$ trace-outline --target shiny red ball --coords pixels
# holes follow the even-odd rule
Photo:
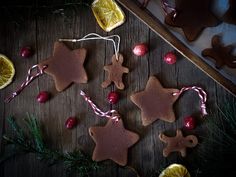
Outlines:
[[[50,95],[47,91],[43,91],[39,93],[36,98],[39,103],[44,103],[49,100]]]
[[[177,59],[176,55],[172,52],[167,52],[169,53],[166,53],[164,57],[164,61],[168,64],[171,64],[169,65],[176,63],[176,59]]]
[[[147,44],[143,43],[139,43],[141,44],[136,44],[133,49],[133,53],[137,56],[144,56],[148,51],[149,50]]]
[[[70,117],[66,120],[65,125],[67,129],[71,129],[75,127],[76,126],[78,122],[76,118],[74,117]]]
[[[116,104],[119,100],[119,94],[116,92],[110,92],[108,95],[108,100],[110,104]]]
[[[20,56],[24,58],[28,58],[32,56],[33,55],[33,51],[31,47],[25,47],[21,48],[20,52]]]
[[[189,130],[193,130],[196,126],[196,122],[195,118],[194,118],[190,116],[189,116],[185,118],[184,119],[184,127]]]

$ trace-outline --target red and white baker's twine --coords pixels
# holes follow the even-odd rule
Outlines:
[[[206,110],[206,106],[207,96],[206,92],[201,88],[196,86],[191,86],[193,87],[184,87],[178,92],[173,93],[173,95],[179,95],[183,93],[184,91],[193,90],[197,92],[199,97],[200,97],[200,104],[201,104],[200,106],[203,117],[204,116],[208,114]]]
[[[80,94],[82,97],[83,95],[84,100],[89,103],[89,104],[92,108],[95,114],[99,116],[99,117],[103,117],[117,121],[119,121],[120,117],[117,111],[115,110],[110,110],[106,112],[101,111],[91,100],[90,97],[88,97],[81,89]]]
[[[37,66],[39,65],[33,65],[28,71],[28,73],[26,79],[15,92],[12,93],[11,96],[7,97],[4,101],[7,103],[8,103],[15,97],[20,94],[21,91],[23,91],[23,89],[31,83],[34,79],[43,74],[44,74],[44,69],[48,68],[47,67],[46,65],[42,67],[44,68],[41,69]],[[36,73],[33,73],[34,68],[35,69],[37,70]]]

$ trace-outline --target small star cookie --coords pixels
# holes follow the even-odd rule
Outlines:
[[[118,122],[117,122],[113,120],[108,120],[107,124],[103,127],[90,127],[89,130],[90,135],[96,144],[95,149],[94,148],[92,159],[95,161],[101,161],[109,159],[112,160],[118,164],[124,167],[127,163],[128,149],[129,148],[135,144],[139,139],[139,135],[128,130],[124,128],[122,119],[119,119]]]
[[[204,28],[217,26],[219,23],[218,19],[214,16],[210,10],[210,6],[212,2],[212,0],[175,0],[175,5],[176,5],[175,9],[177,13],[177,15],[174,19],[173,16],[174,12],[168,14],[165,19],[165,23],[171,26],[176,27],[182,28],[183,31],[188,41],[192,41],[196,40],[199,35]]]
[[[54,44],[54,48],[53,55],[45,60],[41,62],[38,64],[39,68],[43,69],[45,65],[46,66],[48,67],[43,71],[46,73],[52,76],[54,80],[56,89],[60,92],[67,88],[70,84],[75,83],[87,83],[87,75],[85,70],[83,66],[86,56],[86,51],[84,48],[73,50],[68,49],[62,42],[55,42]]]
[[[174,95],[172,94],[180,91],[177,89],[171,89],[163,88],[163,87],[157,78],[153,76],[150,76],[145,89],[146,90],[132,94],[130,98],[132,102],[138,106],[141,110],[142,123],[145,127],[146,126],[152,123],[158,119],[169,122],[174,122],[175,120],[175,115],[173,109],[173,105],[178,98],[179,94]]]

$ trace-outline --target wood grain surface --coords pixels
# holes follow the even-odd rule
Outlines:
[[[163,144],[158,138],[159,132],[168,131],[174,133],[177,128],[182,128],[183,122],[183,118],[189,115],[199,115],[199,99],[196,93],[190,91],[181,96],[174,106],[177,119],[175,123],[166,123],[162,121],[158,121],[147,127],[141,126],[140,110],[130,101],[129,97],[133,93],[144,89],[149,76],[154,75],[158,77],[164,87],[179,88],[194,85],[201,86],[208,94],[207,106],[208,110],[216,110],[216,103],[236,102],[235,98],[199,69],[188,60],[179,54],[177,63],[173,65],[168,65],[163,62],[163,57],[166,52],[174,50],[170,45],[165,42],[132,14],[125,10],[126,18],[125,24],[109,33],[103,32],[97,24],[93,15],[90,9],[82,8],[76,11],[72,11],[70,17],[49,14],[44,16],[29,17],[24,20],[24,23],[18,26],[10,22],[1,23],[0,30],[0,52],[11,58],[15,66],[16,72],[14,82],[5,89],[0,91],[0,138],[4,133],[9,132],[9,128],[5,122],[6,118],[11,115],[15,116],[18,122],[21,123],[27,112],[35,115],[42,124],[47,145],[51,148],[56,149],[66,152],[71,151],[76,148],[80,148],[91,155],[95,145],[88,133],[88,127],[95,125],[104,125],[106,121],[99,119],[85,102],[79,94],[81,89],[85,91],[99,107],[107,111],[110,107],[106,98],[112,87],[102,90],[101,85],[106,76],[102,66],[110,63],[113,52],[113,48],[111,43],[102,41],[95,41],[76,43],[77,44],[65,43],[73,49],[83,47],[88,50],[88,54],[85,64],[85,68],[88,74],[89,80],[88,84],[74,84],[64,91],[60,93],[56,92],[52,78],[46,74],[37,79],[26,88],[21,94],[8,104],[4,104],[3,99],[18,87],[25,78],[28,68],[51,55],[53,48],[53,43],[60,38],[78,38],[92,32],[104,35],[118,34],[121,38],[121,44],[120,51],[124,56],[124,65],[130,69],[130,73],[124,76],[125,90],[119,92],[121,96],[120,102],[113,107],[118,110],[122,117],[127,128],[140,134],[141,139],[136,145],[129,150],[129,158],[128,165],[137,169],[141,176],[148,176],[152,170],[157,170],[161,167],[163,163],[171,163],[176,161],[181,157],[175,153],[166,159],[162,155]],[[29,154],[15,157],[9,160],[0,166],[0,177],[48,177],[57,176],[62,177],[66,175],[61,164],[49,167],[44,163],[39,161],[33,154]],[[93,176],[100,177],[98,176],[130,177],[135,176],[129,170],[115,166],[110,162],[111,166],[101,171],[94,172]],[[132,54],[132,48],[135,44],[142,42],[146,42],[150,47],[150,52],[143,57],[137,57]],[[24,59],[19,56],[20,47],[28,45],[33,46],[35,53],[33,57],[28,59]],[[44,104],[39,104],[36,99],[37,94],[41,91],[48,91],[52,93],[52,97],[50,101]],[[66,119],[71,116],[76,116],[79,120],[79,124],[74,130],[67,130],[64,124]],[[198,129],[192,133],[197,135]],[[5,151],[2,145],[1,152]]]

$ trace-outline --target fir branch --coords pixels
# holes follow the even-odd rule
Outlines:
[[[76,172],[82,177],[88,176],[90,172],[100,169],[102,166],[96,162],[92,161],[92,160],[89,156],[85,154],[80,150],[76,150],[72,152],[66,153],[60,152],[56,150],[52,150],[46,147],[43,141],[43,138],[41,130],[37,120],[35,117],[28,115],[28,118],[24,121],[27,127],[31,136],[29,139],[25,132],[20,128],[12,117],[8,118],[8,121],[13,131],[15,132],[16,136],[13,138],[9,136],[4,135],[3,138],[7,142],[8,146],[5,147],[5,153],[0,155],[0,164],[12,157],[19,154],[29,153],[33,153],[38,156],[40,160],[45,161],[50,165],[54,165],[59,163],[63,163],[65,167],[66,172],[71,173]],[[10,146],[10,151],[9,149]]]

